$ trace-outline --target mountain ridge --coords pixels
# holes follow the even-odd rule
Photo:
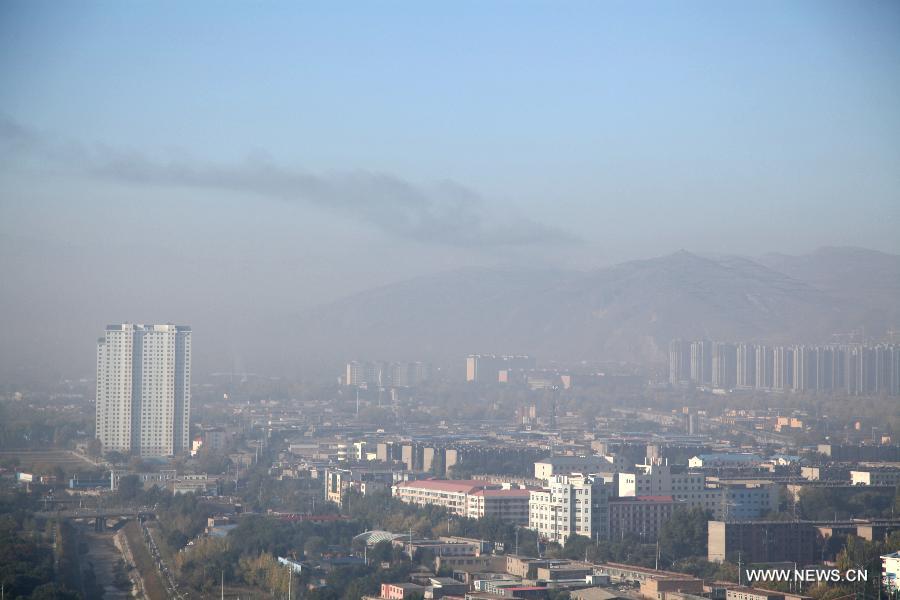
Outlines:
[[[871,332],[892,328],[900,318],[894,288],[900,289],[900,256],[881,253],[876,265],[866,268],[873,255],[856,249],[831,248],[805,255],[769,255],[756,259],[740,256],[709,257],[682,250],[664,256],[631,261],[585,271],[545,268],[466,268],[419,277],[363,291],[297,315],[297,331],[320,352],[350,357],[360,356],[444,360],[474,352],[526,352],[548,359],[582,360],[664,361],[668,340],[681,337],[807,343],[829,341],[831,334],[862,327]],[[873,292],[862,295],[839,285],[848,272],[854,273],[853,285]]]

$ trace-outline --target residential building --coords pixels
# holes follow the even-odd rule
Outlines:
[[[191,327],[168,324],[150,325],[125,323],[107,326],[104,337],[99,338],[97,346],[96,435],[105,450],[131,453],[144,457],[158,457],[171,456],[190,451],[191,351]]]
[[[525,488],[511,487],[506,489],[494,489],[488,488],[476,490],[467,495],[467,517],[474,519],[489,517],[499,519],[505,522],[526,525],[529,521],[529,512],[530,490]]]
[[[663,524],[670,519],[676,503],[672,496],[637,496],[631,497],[609,499],[609,537],[612,541],[633,535],[639,536],[645,543],[656,540]]]
[[[609,515],[608,500],[614,493],[614,485],[605,481],[602,477],[590,475],[555,475],[548,479],[548,484],[544,489],[531,492],[529,511],[529,528],[538,532],[539,537],[564,545],[569,536],[576,534],[597,540],[608,538]]]
[[[671,496],[677,501],[684,502],[691,506],[703,504],[703,494],[706,487],[706,477],[701,473],[692,472],[682,467],[655,463],[638,465],[634,472],[618,473],[618,497],[645,496]]]
[[[395,480],[395,472],[389,468],[380,469],[367,467],[333,468],[328,467],[325,472],[326,500],[341,505],[349,492],[352,490],[359,494],[364,495],[377,491],[389,489]]]
[[[411,504],[440,506],[457,516],[477,518],[481,516],[494,516],[510,523],[527,523],[529,491],[526,487],[509,484],[495,484],[485,481],[463,480],[431,480],[409,481],[395,484],[392,489],[393,497]]]
[[[525,355],[491,355],[471,354],[466,358],[466,381],[477,383],[500,383],[501,371],[508,382],[510,378],[510,373],[515,371],[522,372],[535,369],[536,363],[535,358]]]

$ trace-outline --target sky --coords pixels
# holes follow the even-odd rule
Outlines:
[[[231,333],[216,342],[238,348],[253,318],[286,315],[364,289],[420,275],[471,266],[590,268],[682,250],[723,254],[805,253],[824,245],[852,245],[900,254],[900,4],[893,2],[765,1],[747,2],[54,2],[13,0],[0,3],[0,278],[8,287],[0,302],[4,331],[0,361],[23,370],[56,347],[49,369],[90,375],[93,340],[107,321],[199,322]],[[87,356],[64,363],[86,337]]]

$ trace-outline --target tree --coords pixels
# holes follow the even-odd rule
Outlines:
[[[691,556],[705,555],[708,540],[707,527],[710,516],[706,511],[699,507],[690,509],[679,507],[674,510],[671,519],[664,524],[659,535],[660,552],[667,560],[674,561]]]
[[[307,558],[312,558],[316,559],[321,558],[321,556],[327,548],[326,540],[320,536],[312,536],[305,541],[304,548],[304,553]]]
[[[136,475],[132,474],[120,478],[119,481],[117,491],[119,498],[125,501],[131,501],[138,497],[142,490],[142,484],[139,477]]]
[[[86,448],[87,454],[91,457],[96,458],[100,456],[102,452],[102,445],[101,441],[97,438],[93,438],[88,443]]]
[[[391,562],[392,556],[393,544],[387,540],[382,540],[375,544],[367,553],[368,557],[377,564],[383,562]]]

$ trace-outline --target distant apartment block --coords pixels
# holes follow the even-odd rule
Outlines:
[[[879,395],[900,396],[900,344],[857,344],[795,345],[770,346],[744,343],[675,340],[669,344],[669,382],[673,385],[693,385],[724,389],[755,389],[788,392],[840,392],[852,395]]]
[[[170,456],[190,451],[191,353],[191,327],[168,324],[150,325],[125,323],[107,326],[104,337],[99,338],[97,346],[96,435],[105,449],[147,457]]]
[[[466,359],[466,381],[477,383],[498,383],[510,379],[512,373],[528,371],[535,369],[536,363],[535,358],[525,355],[491,355],[471,354]]]
[[[342,381],[347,386],[380,388],[385,387],[402,388],[418,386],[431,379],[432,373],[431,365],[420,362],[369,362],[351,361],[346,364],[345,371]]]

